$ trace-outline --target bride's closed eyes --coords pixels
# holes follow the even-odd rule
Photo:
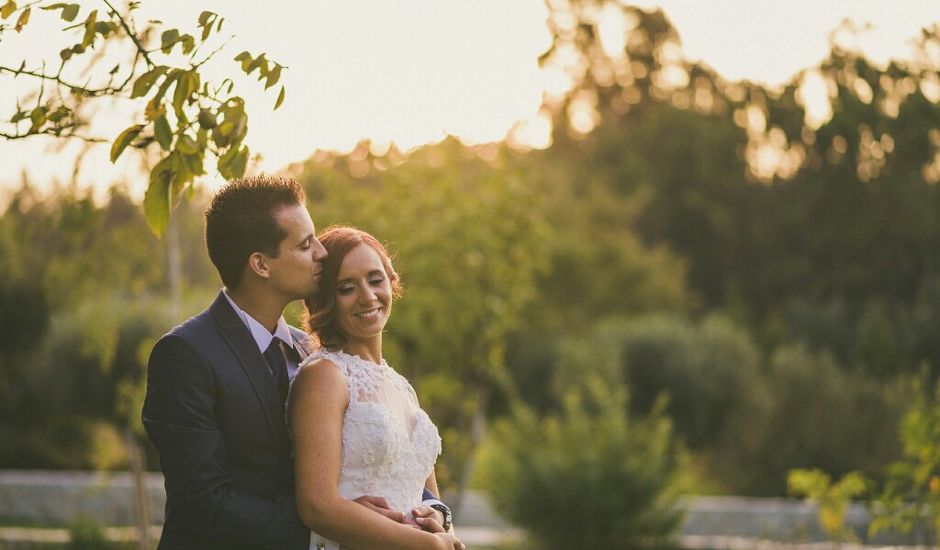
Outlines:
[[[355,285],[351,282],[345,282],[340,284],[337,288],[337,293],[341,295],[347,295],[355,290]],[[380,287],[385,281],[385,277],[382,275],[376,275],[369,279],[369,284],[374,287]]]

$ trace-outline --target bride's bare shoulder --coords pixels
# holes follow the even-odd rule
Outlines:
[[[295,382],[299,382],[301,378],[308,379],[317,379],[321,378],[330,379],[338,377],[341,379],[345,378],[341,369],[330,357],[323,356],[313,357],[306,361],[302,362],[298,369]]]

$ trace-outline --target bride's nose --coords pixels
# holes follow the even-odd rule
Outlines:
[[[377,297],[375,292],[369,285],[365,285],[359,293],[359,300],[363,305],[367,305],[372,303],[376,301]]]

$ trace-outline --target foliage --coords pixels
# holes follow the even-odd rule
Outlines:
[[[748,459],[756,475],[750,481],[753,493],[768,495],[783,494],[787,472],[793,469],[816,467],[837,478],[858,469],[869,477],[878,478],[881,467],[898,456],[897,425],[910,396],[909,382],[903,377],[887,383],[856,374],[847,373],[825,352],[814,353],[799,345],[790,345],[778,349],[771,358],[768,385],[774,389],[769,418],[752,437],[759,438],[755,454]]]
[[[214,47],[225,19],[215,12],[201,11],[195,36],[172,28],[163,29],[153,20],[139,30],[133,15],[140,3],[131,1],[122,13],[108,0],[101,0],[102,9],[85,10],[78,4],[32,2],[19,4],[14,0],[7,0],[0,9],[0,20],[16,21],[13,31],[20,33],[29,25],[33,8],[54,13],[67,24],[62,34],[79,36],[77,42],[60,50],[58,70],[48,73],[43,62],[23,60],[18,68],[0,66],[0,74],[35,79],[39,90],[22,105],[18,99],[15,113],[3,124],[1,136],[11,140],[40,135],[96,141],[111,141],[110,158],[113,163],[128,146],[155,151],[159,161],[152,167],[144,207],[149,225],[159,235],[167,226],[172,206],[186,189],[192,190],[194,180],[206,173],[204,163],[207,152],[217,157],[217,170],[224,179],[240,176],[245,172],[250,149],[244,143],[249,124],[243,98],[233,94],[234,83],[229,77],[218,84],[203,80],[202,66],[223,48],[205,54],[203,47]],[[89,103],[100,109],[113,99],[131,100],[137,108],[134,122],[113,139],[103,140],[83,133],[88,129]],[[257,70],[266,90],[278,83],[283,66],[267,59],[264,53],[254,56],[245,50],[233,58],[248,76]],[[92,79],[78,80],[79,69],[91,71]],[[274,109],[283,103],[285,90],[282,85]],[[103,64],[118,61],[109,71]],[[10,26],[0,23],[0,35]]]
[[[903,457],[889,465],[887,469],[888,475],[883,487],[876,495],[878,506],[874,508],[876,517],[869,528],[874,533],[892,528],[903,533],[909,533],[916,528],[923,527],[923,519],[927,520],[934,539],[940,531],[940,384],[937,384],[932,395],[921,389],[902,420],[900,431],[903,444]]]
[[[835,540],[857,540],[857,535],[850,529],[845,526],[845,513],[851,500],[861,497],[867,492],[870,481],[858,472],[852,472],[833,484],[829,475],[817,469],[796,469],[789,472],[787,480],[788,492],[792,495],[805,496],[818,502],[820,523],[826,533]]]
[[[97,550],[111,548],[114,546],[108,539],[103,527],[92,519],[88,518],[81,518],[72,523],[69,527],[69,548],[73,550]]]
[[[933,380],[940,374],[940,185],[940,132],[932,51],[938,42],[937,28],[925,29],[917,60],[879,67],[835,42],[828,58],[776,91],[751,82],[726,82],[710,68],[681,60],[677,33],[662,12],[648,12],[605,0],[573,0],[548,4],[553,43],[541,63],[572,78],[572,90],[546,97],[542,112],[554,120],[553,144],[547,150],[522,152],[502,143],[468,147],[451,138],[407,153],[365,142],[348,154],[318,152],[292,172],[306,187],[317,226],[351,222],[390,242],[407,289],[386,337],[388,359],[413,381],[445,438],[441,486],[461,486],[484,422],[527,406],[533,432],[547,417],[565,426],[566,394],[594,376],[631,395],[626,422],[655,410],[671,420],[675,437],[690,447],[690,462],[710,490],[758,495],[784,495],[786,471],[817,466],[837,478],[853,471],[895,484],[898,495],[930,495],[913,492],[913,474],[886,474],[883,466],[899,459],[898,424],[911,395],[904,380],[924,366]],[[102,205],[72,190],[42,201],[27,187],[14,195],[0,226],[0,410],[0,462],[77,468],[120,461],[116,453],[92,445],[96,433],[126,427],[140,395],[142,355],[160,331],[203,306],[219,284],[201,243],[203,197],[184,198],[174,215],[184,270],[177,285],[137,206],[118,190]],[[240,128],[243,119],[220,112],[231,100],[226,82],[216,103],[194,91],[180,105],[192,128],[180,132],[176,91],[189,89],[175,70],[199,72],[200,43],[219,39],[218,18],[185,56],[186,34],[100,29],[98,23],[119,22],[113,10],[99,10],[89,49],[97,53],[137,36],[151,50],[173,41],[171,55],[149,51],[157,71],[139,59],[134,77],[120,87],[133,65],[125,63],[98,95],[69,95],[69,71],[45,80],[48,92],[18,110],[21,129],[34,122],[28,115],[55,98],[68,108],[24,134],[80,135],[86,107],[117,89],[129,96],[139,81],[142,130],[130,143],[169,157],[213,123],[201,109],[216,115],[206,143],[220,155],[232,152],[210,139],[228,121]],[[830,120],[808,121],[801,85],[817,76],[829,91]],[[622,13],[628,29],[619,52],[604,44],[598,14]],[[271,76],[277,65],[243,53],[239,66]],[[146,106],[165,84],[163,113],[147,119]],[[11,23],[29,8],[0,0]],[[43,13],[34,4],[34,15],[72,16],[70,4]],[[182,287],[182,307],[164,296]],[[71,70],[83,54],[71,52],[67,65]],[[923,457],[936,445],[923,435]],[[85,39],[84,10],[75,29]]]
[[[496,423],[481,464],[483,478],[494,506],[506,518],[529,531],[542,548],[625,548],[652,547],[664,544],[678,526],[682,514],[677,509],[673,484],[677,474],[677,449],[671,436],[671,424],[658,409],[645,419],[633,419],[628,413],[625,392],[604,383],[598,378],[591,378],[580,388],[571,388],[557,414],[540,419],[525,406],[516,409],[512,417]]]
[[[15,260],[3,267],[10,270],[0,295],[0,310],[17,313],[0,315],[0,325],[9,325],[0,354],[0,412],[6,420],[0,430],[0,463],[3,467],[86,468],[111,469],[125,466],[124,429],[138,427],[146,358],[152,344],[174,321],[171,302],[157,295],[164,286],[164,269],[159,252],[161,248],[139,211],[120,190],[115,189],[108,203],[98,207],[88,197],[68,195],[40,200],[26,187],[16,193],[0,224],[21,238],[6,242],[5,257]],[[207,272],[201,260],[190,263],[184,275],[191,286],[215,286],[212,280],[200,280]],[[192,314],[208,300],[207,293],[197,292],[185,309]],[[193,210],[180,208],[176,223],[195,218],[187,227],[196,227],[199,215]],[[183,255],[201,258],[205,253],[187,250]],[[201,248],[198,238],[189,247]]]

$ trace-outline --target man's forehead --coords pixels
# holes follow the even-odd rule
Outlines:
[[[314,225],[311,217],[305,206],[298,204],[280,207],[275,212],[275,217],[279,224],[286,229],[289,227],[295,229],[305,229],[309,228],[311,232]]]

